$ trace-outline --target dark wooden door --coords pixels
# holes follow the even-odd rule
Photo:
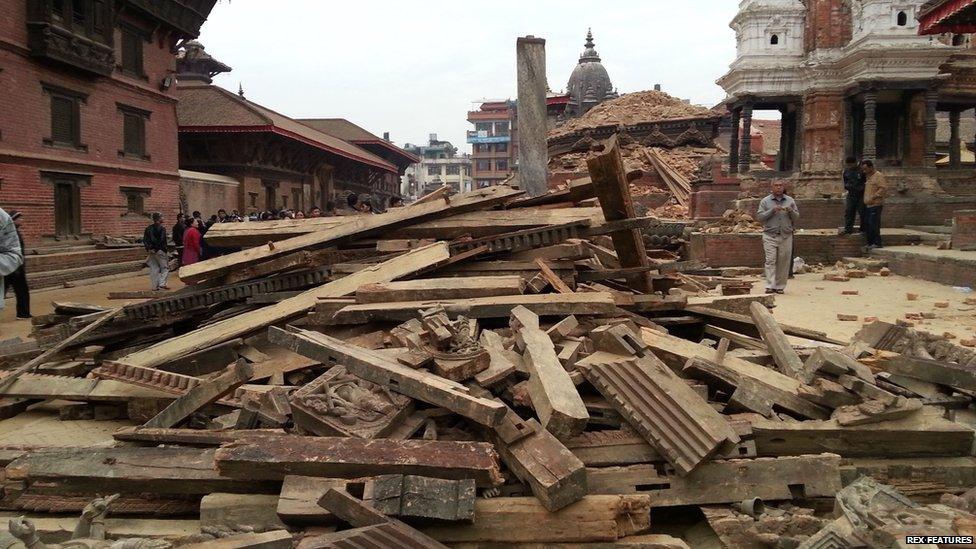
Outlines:
[[[55,223],[55,233],[58,237],[77,235],[81,233],[80,204],[80,196],[79,187],[72,182],[56,181],[54,187]]]

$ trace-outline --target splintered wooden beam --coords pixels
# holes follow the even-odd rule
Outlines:
[[[346,217],[343,223],[330,228],[283,240],[273,244],[247,249],[182,267],[178,273],[183,282],[193,282],[224,275],[234,270],[274,258],[300,251],[325,247],[335,243],[363,237],[437,216],[487,208],[504,202],[522,194],[522,192],[505,186],[493,186],[462,194],[446,199],[408,208],[396,208],[382,214]]]
[[[542,275],[557,292],[567,294],[574,293],[572,289],[552,270],[544,260],[540,258],[536,258],[534,261],[539,268]]]
[[[269,330],[269,341],[329,365],[341,364],[352,374],[405,395],[452,411],[484,425],[493,425],[502,420],[506,407],[497,401],[473,396],[469,388],[431,373],[412,369],[383,356],[375,351],[349,344],[342,340],[316,332],[301,330],[289,331],[274,327]]]
[[[474,517],[474,503],[476,496],[476,486],[474,480],[449,480],[410,475],[379,475],[366,482],[363,493],[363,502],[385,515],[404,518],[429,519],[451,521],[471,521]]]
[[[506,417],[501,423],[493,428],[492,439],[507,467],[521,480],[528,485],[541,504],[549,511],[556,511],[584,497],[587,493],[587,476],[584,464],[558,440],[534,419],[525,422],[513,410],[507,409]]]
[[[751,316],[762,339],[766,344],[779,370],[784,374],[797,379],[803,379],[803,363],[789,341],[786,335],[766,306],[758,302],[754,302],[750,304]]]
[[[350,275],[306,291],[299,295],[249,313],[233,316],[179,336],[173,337],[139,351],[122,357],[118,362],[136,366],[154,367],[231,339],[243,336],[298,315],[315,306],[318,298],[339,297],[351,294],[362,284],[391,281],[448,258],[449,254],[447,243],[436,243],[393,258]]]
[[[244,439],[218,449],[215,455],[215,465],[220,474],[235,478],[281,481],[288,474],[336,478],[354,478],[384,474],[409,474],[448,479],[474,479],[479,486],[494,486],[503,482],[497,455],[490,443],[423,440],[362,439],[351,437],[313,437],[292,436],[278,438]]]
[[[249,381],[253,373],[252,367],[243,359],[240,359],[217,377],[204,381],[188,390],[184,395],[174,401],[157,415],[144,424],[146,428],[170,428],[176,426],[198,410],[214,402]]]
[[[587,159],[587,167],[607,223],[636,217],[624,166],[618,147],[616,134],[606,141],[603,152]],[[625,229],[610,233],[621,268],[647,267],[649,263],[641,234],[638,229]],[[653,291],[651,279],[647,272],[640,272],[627,277],[636,290],[649,294]]]
[[[551,338],[540,329],[538,316],[524,307],[518,306],[511,310],[512,324],[524,344],[523,358],[530,375],[528,386],[533,406],[543,426],[557,438],[564,439],[582,432],[589,419],[587,410],[569,374],[559,361]]]

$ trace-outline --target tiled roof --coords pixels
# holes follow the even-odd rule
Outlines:
[[[233,131],[267,131],[288,137],[342,157],[396,173],[397,167],[376,155],[339,137],[322,132],[215,85],[184,85],[176,88],[178,97],[177,112],[180,131],[206,131],[210,130]]]
[[[300,122],[322,132],[332,135],[355,144],[371,144],[380,145],[394,153],[402,156],[410,163],[418,163],[421,159],[386,140],[343,118],[310,118],[308,119],[296,119]]]

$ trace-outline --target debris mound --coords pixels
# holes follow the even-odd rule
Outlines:
[[[610,125],[619,125],[626,126],[649,122],[707,116],[714,114],[708,108],[691,104],[661,91],[647,90],[623,95],[615,99],[603,102],[589,110],[581,117],[569,120],[549,132],[549,137],[556,137],[581,130]]]

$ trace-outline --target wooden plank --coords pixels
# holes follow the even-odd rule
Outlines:
[[[179,445],[205,447],[216,447],[239,440],[252,437],[277,437],[288,436],[284,429],[230,429],[226,430],[173,428],[149,428],[137,426],[120,429],[113,434],[113,438],[120,441],[141,443],[153,446],[164,444],[169,445]]]
[[[305,250],[289,254],[264,262],[246,266],[228,273],[221,282],[225,284],[231,284],[255,278],[272,275],[294,269],[303,268],[312,268],[327,264],[351,259],[358,254],[342,252],[332,249],[310,251]]]
[[[590,416],[570,376],[558,360],[552,340],[539,326],[539,319],[536,314],[522,306],[517,306],[511,312],[513,330],[517,325],[517,332],[524,346],[523,357],[525,365],[530,374],[528,389],[531,396],[533,406],[543,427],[558,439],[567,438],[583,431]]]
[[[182,267],[179,272],[180,279],[187,283],[224,275],[234,270],[266,260],[303,250],[321,248],[338,242],[366,236],[407,224],[418,222],[435,216],[487,208],[518,196],[523,192],[502,186],[493,186],[454,196],[449,200],[433,202],[407,208],[397,208],[382,214],[345,217],[346,221],[334,227],[280,241],[274,244],[247,249]]]
[[[970,391],[976,391],[976,368],[969,366],[947,362],[904,355],[900,354],[892,357],[885,361],[884,368],[889,372],[928,382]]]
[[[363,502],[385,515],[407,518],[453,521],[471,521],[474,517],[474,502],[476,495],[475,483],[472,479],[460,480],[448,480],[409,475],[380,475],[366,482],[363,494]]]
[[[541,504],[549,511],[556,511],[584,497],[587,492],[587,479],[584,464],[534,419],[525,421],[508,408],[505,419],[492,430],[492,439],[507,467],[521,480],[528,485]]]
[[[146,428],[173,428],[190,417],[193,413],[206,406],[215,402],[222,397],[249,381],[253,373],[252,367],[244,359],[240,359],[225,370],[226,371],[191,388],[145,424]]]
[[[455,480],[472,478],[481,486],[493,486],[502,482],[497,456],[491,444],[480,442],[464,442],[425,440],[362,439],[351,437],[310,437],[293,436],[278,438],[245,439],[217,450],[214,458],[216,467],[219,472],[230,477],[281,481],[287,474],[336,478],[355,478],[380,474],[410,474]]]
[[[736,503],[755,497],[766,501],[789,500],[795,498],[831,497],[842,487],[839,467],[842,459],[833,453],[790,457],[711,461],[703,464],[693,472],[685,476],[659,474],[653,465],[634,465],[625,467],[591,468],[587,470],[591,494],[645,494],[650,496],[651,508],[693,505]]]
[[[605,292],[587,292],[566,294],[528,294],[452,300],[436,299],[421,301],[361,304],[349,305],[340,309],[327,319],[320,318],[315,320],[343,324],[357,324],[378,321],[391,321],[402,322],[415,318],[418,310],[434,307],[443,307],[449,316],[463,315],[470,318],[507,318],[513,308],[521,306],[540,316],[564,316],[572,314],[607,315],[617,313],[617,306],[613,295]]]
[[[180,336],[174,337],[121,358],[118,362],[140,366],[156,366],[233,338],[240,337],[278,322],[286,320],[304,312],[312,307],[319,298],[344,296],[352,293],[362,284],[391,281],[449,257],[446,243],[438,243],[412,251],[356,273],[309,290],[297,296],[247,314],[240,315],[222,320]]]
[[[803,363],[799,356],[793,348],[779,324],[766,307],[762,303],[754,302],[750,304],[751,316],[762,339],[766,344],[780,372],[796,379],[803,380]]]
[[[320,333],[302,330],[288,331],[273,327],[269,331],[269,341],[329,365],[341,364],[354,375],[382,386],[389,386],[392,390],[424,402],[450,410],[484,425],[494,425],[506,414],[504,405],[495,401],[473,396],[468,387],[427,372],[415,370],[395,362],[372,350],[350,345],[339,339]]]
[[[557,292],[567,294],[574,293],[572,289],[553,271],[544,260],[540,258],[536,258],[534,262],[538,267],[542,275]]]
[[[606,221],[610,222],[636,217],[624,166],[618,147],[616,133],[606,141],[602,152],[587,159],[587,166],[596,194],[599,198]],[[649,263],[641,236],[637,228],[610,232],[621,267],[647,267]],[[648,273],[640,273],[629,277],[630,282],[636,290],[650,294],[653,289]]]
[[[183,549],[293,549],[295,541],[291,533],[286,530],[273,530],[265,532],[237,534],[197,543],[192,543],[179,546]]]
[[[891,457],[958,456],[969,456],[974,437],[973,430],[957,423],[942,419],[939,411],[926,408],[911,417],[878,423],[846,427],[840,426],[835,419],[819,421],[786,422],[758,419],[752,423],[757,452],[761,456],[797,455],[830,452],[846,457]]]
[[[700,304],[689,303],[684,311],[704,317],[709,324],[731,330],[752,337],[760,337],[753,321],[748,315],[740,314]],[[786,335],[843,346],[847,344],[847,342],[827,337],[826,333],[782,323],[778,324]],[[758,296],[748,296],[750,300]]]
[[[456,277],[418,279],[362,285],[356,291],[356,303],[374,303],[397,302],[438,299],[461,299],[522,294],[525,287],[525,280],[518,276],[485,276],[460,278]]]
[[[206,449],[166,447],[150,448],[84,448],[31,452],[14,460],[5,469],[6,481],[23,481],[27,487],[39,493],[119,493],[205,494],[216,492],[249,493],[277,493],[277,483],[254,479],[235,479],[218,473],[214,466],[214,450]]]
[[[326,478],[292,475],[287,475],[283,480],[277,508],[277,513],[280,519],[288,524],[301,525],[331,525],[337,523],[337,518],[330,512],[318,505],[318,501],[330,489],[349,490],[353,485],[360,492],[363,488],[368,477],[358,479]]]
[[[475,238],[551,225],[556,225],[580,221],[589,221],[592,227],[604,223],[604,218],[600,208],[581,207],[552,209],[540,208],[520,208],[516,210],[497,210],[462,213],[394,229],[382,235],[383,239],[421,239],[425,238],[452,239],[464,236],[470,236]],[[216,246],[239,247],[262,246],[271,241],[278,241],[297,236],[333,228],[346,222],[346,217],[322,217],[324,218],[265,221],[258,223],[227,223],[215,224],[208,230],[205,238],[209,244]]]
[[[126,402],[139,399],[175,399],[175,395],[151,388],[137,386],[113,380],[52,376],[33,374],[25,374],[8,386],[4,392],[7,396],[19,398],[36,399],[58,399],[72,401],[95,402]]]
[[[0,378],[0,394],[6,393],[5,390],[21,376],[34,369],[39,365],[44,363],[61,351],[69,347],[87,335],[116,317],[123,311],[123,306],[106,313],[90,324],[81,329],[70,336],[62,340],[52,347],[36,357],[14,370]]]
[[[534,543],[546,546],[557,543],[578,543],[611,542],[628,535],[646,531],[650,526],[650,498],[645,495],[591,495],[556,512],[549,512],[535,497],[503,497],[475,500],[475,522],[470,525],[442,525],[425,527],[421,530],[441,542],[454,544],[465,543],[499,544],[506,547],[516,543]]]

